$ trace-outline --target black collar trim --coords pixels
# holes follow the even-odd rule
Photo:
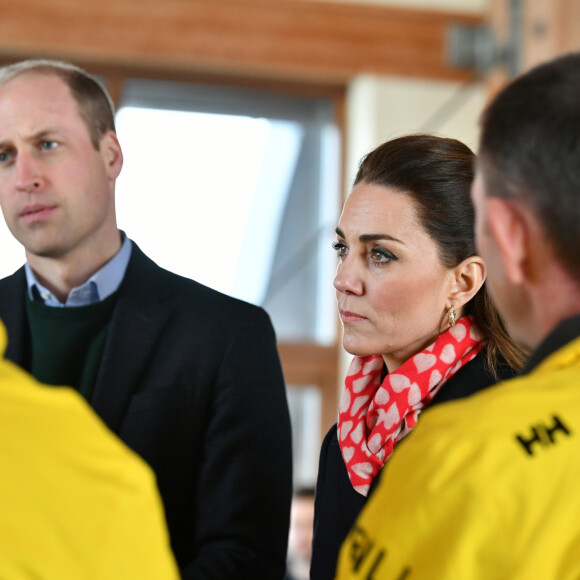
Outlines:
[[[530,372],[544,360],[552,354],[568,343],[580,336],[580,315],[576,315],[563,321],[544,339],[531,355],[528,359],[523,369],[521,374],[526,374]]]

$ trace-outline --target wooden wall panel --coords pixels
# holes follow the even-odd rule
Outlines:
[[[338,407],[338,393],[342,391],[338,386],[338,350],[337,346],[325,347],[308,344],[285,343],[278,345],[282,365],[287,384],[298,387],[303,386],[316,386],[320,391],[322,398],[322,408],[320,442],[328,430],[337,419]]]
[[[546,61],[568,52],[580,50],[580,1],[574,0],[521,0],[521,21],[515,25],[519,27],[518,45],[520,58],[518,74]],[[489,21],[495,33],[498,44],[503,47],[510,39],[510,30],[514,16],[510,0],[490,0]],[[488,78],[491,96],[503,87],[510,79],[506,66],[496,66]]]
[[[527,70],[533,66],[567,52],[580,50],[580,2],[576,0],[552,0],[548,3],[544,0],[529,0],[524,4],[523,33],[523,70]]]
[[[470,72],[457,70],[447,65],[445,53],[445,34],[450,23],[479,23],[481,18],[471,15],[399,9],[378,6],[296,0],[105,0],[94,1],[64,0],[0,0],[0,56],[3,60],[28,56],[51,56],[106,64],[162,67],[192,72],[290,79],[312,82],[343,82],[360,73],[374,73],[456,80],[467,78]]]

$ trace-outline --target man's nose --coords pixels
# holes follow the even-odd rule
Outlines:
[[[38,162],[32,158],[32,156],[24,154],[19,154],[16,159],[15,164],[16,183],[15,184],[17,189],[21,191],[32,192],[39,190],[43,184],[43,180]]]

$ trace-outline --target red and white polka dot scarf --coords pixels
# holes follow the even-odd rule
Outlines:
[[[484,345],[481,334],[472,317],[464,316],[452,327],[437,337],[434,343],[408,360],[380,383],[384,362],[381,355],[354,358],[349,368],[345,382],[345,390],[341,398],[338,423],[338,438],[341,451],[352,485],[357,492],[366,496],[373,480],[392,453],[395,445],[415,427],[419,415],[446,381],[464,365],[473,359]]]

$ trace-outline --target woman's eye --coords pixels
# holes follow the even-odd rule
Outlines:
[[[336,253],[339,258],[344,256],[348,254],[348,250],[347,246],[343,243],[339,242],[333,242],[332,246]]]
[[[397,260],[397,257],[389,251],[383,248],[374,248],[371,252],[371,256],[372,260],[376,263],[382,264],[389,263],[393,261]]]

